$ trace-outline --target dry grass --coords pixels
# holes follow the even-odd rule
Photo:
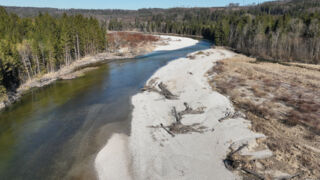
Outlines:
[[[109,46],[114,47],[114,46],[127,47],[136,47],[144,43],[155,42],[159,40],[159,37],[158,37],[151,35],[144,34],[136,32],[113,32],[108,34],[108,42]]]
[[[309,64],[297,63],[290,63],[288,64],[293,66],[305,68],[307,69],[320,71],[320,66],[318,65]]]
[[[108,50],[113,53],[116,53],[116,55],[121,56],[126,56],[129,54],[133,56],[144,54],[151,52],[154,48],[155,46],[155,42],[159,41],[159,37],[151,35],[141,34],[143,33],[131,32],[113,32],[108,34]]]
[[[296,179],[315,178],[320,178],[320,74],[320,65],[289,64],[283,65],[265,62],[257,62],[255,59],[240,55],[233,58],[221,61],[208,73],[216,74],[211,81],[212,87],[218,91],[229,96],[237,108],[245,112],[247,118],[252,121],[252,129],[268,136],[268,138],[260,141],[260,145],[268,146],[273,151],[274,156],[270,158],[253,162],[248,160],[247,164],[259,171],[264,173],[267,178],[267,170],[277,170],[291,174],[300,174]],[[260,163],[259,168],[254,164]]]

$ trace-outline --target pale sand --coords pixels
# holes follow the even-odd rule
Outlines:
[[[155,81],[154,86],[162,82],[167,85],[169,90],[174,94],[180,97],[176,100],[167,100],[156,92],[147,92],[140,93],[131,98],[134,109],[132,115],[131,134],[128,140],[125,136],[114,135],[109,141],[96,158],[95,165],[99,179],[163,179],[167,180],[172,179],[241,179],[238,175],[233,173],[225,168],[223,161],[229,151],[229,146],[235,149],[245,143],[250,144],[249,148],[245,148],[242,153],[253,154],[252,149],[255,143],[255,139],[264,136],[253,132],[249,129],[250,122],[242,118],[229,119],[222,122],[217,121],[221,118],[225,116],[226,112],[235,112],[228,98],[212,90],[208,83],[208,77],[206,77],[206,73],[214,64],[218,60],[231,57],[235,54],[227,50],[215,49],[209,49],[198,55],[197,52],[187,56],[190,58],[181,58],[171,62],[157,71],[149,80],[147,84],[151,81]],[[198,123],[205,128],[203,133],[177,134],[174,138],[161,128],[152,128],[149,126],[169,125],[176,120],[171,114],[171,110],[174,105],[178,111],[183,111],[183,102],[187,102],[192,108],[202,107],[206,107],[204,114],[190,115],[183,116],[182,123],[186,125]],[[172,41],[177,44],[181,44],[189,38],[184,38],[179,41]],[[168,49],[170,47],[157,49]],[[257,155],[262,156],[261,153]]]
[[[127,135],[123,134],[114,134],[109,140],[106,145],[98,154],[95,160],[95,166],[97,173],[98,179],[113,179],[117,180],[128,179],[132,179],[130,171],[131,156],[129,156],[128,149],[128,139]],[[153,51],[157,51],[176,50],[195,45],[200,41],[188,38],[171,36],[164,36],[160,35],[163,45],[157,45]]]
[[[131,179],[129,167],[130,167],[130,158],[128,150],[128,136],[123,134],[114,134],[109,140],[106,146],[107,147],[113,147],[111,148],[103,148],[98,154],[95,161],[95,165],[98,171],[98,178],[101,179],[120,179],[118,180],[125,179]]]
[[[192,46],[198,43],[200,41],[189,38],[182,37],[170,36],[161,35],[160,37],[163,42],[167,44],[166,45],[162,45],[158,46],[155,47],[154,51],[164,51],[175,50],[187,47]]]

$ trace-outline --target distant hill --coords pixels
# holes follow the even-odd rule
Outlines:
[[[121,21],[122,25],[122,29],[133,29],[129,24],[134,24],[137,20],[145,22],[152,19],[152,17],[157,16],[172,16],[181,17],[178,19],[182,19],[185,14],[189,12],[198,12],[203,10],[208,11],[221,10],[226,8],[222,7],[198,8],[176,8],[164,9],[156,8],[133,10],[109,9],[68,9],[46,8],[28,7],[24,7],[4,6],[7,12],[16,14],[20,17],[37,17],[40,13],[44,14],[47,13],[54,17],[58,17],[63,15],[64,13],[68,15],[74,15],[81,14],[86,17],[94,17],[101,22],[110,22],[110,20],[115,20]]]
[[[280,0],[278,1],[271,1],[260,4],[254,4],[246,6],[239,6],[239,4],[233,3],[226,7],[219,7],[197,8],[174,8],[166,9],[154,8],[134,10],[108,9],[68,9],[46,8],[27,7],[23,7],[5,6],[7,12],[16,14],[21,17],[34,17],[42,13],[42,14],[47,13],[50,15],[55,17],[60,16],[65,13],[68,15],[74,15],[81,14],[87,17],[94,17],[103,22],[108,22],[113,19],[116,19],[121,22],[124,29],[131,29],[129,23],[136,23],[136,21],[143,22],[153,21],[155,19],[159,19],[160,16],[162,20],[170,19],[174,19],[176,21],[184,21],[186,16],[198,16],[204,13],[202,12],[208,13],[224,11],[226,12],[235,11],[245,11],[251,14],[257,15],[258,14],[265,13],[273,15],[281,15],[286,13],[291,15],[299,13],[308,12],[320,12],[320,0]]]
[[[161,14],[165,14],[169,16],[173,14],[183,14],[187,12],[196,12],[200,10],[207,10],[211,11],[222,10],[248,10],[265,11],[271,14],[291,13],[304,11],[313,12],[320,10],[320,0],[280,0],[278,1],[273,1],[265,2],[261,4],[254,4],[246,6],[239,6],[239,4],[233,3],[226,7],[219,7],[197,8],[171,8],[167,9],[155,8],[144,9],[134,10],[110,9],[66,9],[48,8],[26,7],[4,6],[7,12],[16,14],[21,17],[34,17],[41,13],[48,13],[53,16],[59,16],[65,13],[69,15],[73,15],[80,14],[87,16],[94,16],[100,18],[100,19],[105,18],[109,19],[112,18],[130,19],[138,17],[144,17]]]
[[[68,15],[74,15],[81,14],[87,17],[93,16],[94,17],[100,20],[106,20],[114,18],[119,18],[126,19],[132,17],[134,17],[138,15],[137,11],[129,10],[110,10],[112,9],[106,10],[100,10],[80,9],[67,9],[47,8],[23,7],[19,7],[7,6],[4,8],[8,11],[7,12],[16,14],[21,17],[33,17],[37,16],[41,13],[43,14],[47,13],[52,16],[57,17],[57,16],[61,16],[65,13]]]

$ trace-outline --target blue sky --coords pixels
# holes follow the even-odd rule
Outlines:
[[[260,3],[267,0],[0,0],[0,5],[9,6],[20,6],[43,7],[66,8],[71,8],[94,9],[129,9],[150,8],[159,8],[182,7],[209,7],[224,6],[230,3],[250,4],[254,3]]]

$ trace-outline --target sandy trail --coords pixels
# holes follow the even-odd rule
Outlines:
[[[192,53],[185,58],[181,58],[171,62],[157,71],[149,80],[146,84],[156,87],[160,82],[164,83],[171,92],[178,97],[176,100],[168,100],[158,93],[145,91],[132,97],[132,103],[134,106],[131,125],[131,134],[129,138],[119,135],[115,135],[100,152],[96,158],[95,165],[99,179],[175,179],[241,179],[238,175],[233,173],[225,168],[223,161],[232,146],[234,150],[245,143],[250,145],[241,152],[259,157],[269,155],[269,151],[253,152],[256,138],[265,137],[261,134],[257,134],[249,130],[250,122],[240,117],[230,118],[221,122],[218,120],[229,114],[233,114],[234,110],[228,98],[212,90],[208,83],[208,78],[206,74],[216,61],[234,56],[235,54],[227,50],[215,49],[210,49],[204,51]],[[171,112],[173,107],[177,107],[177,111],[181,111],[185,110],[184,103],[188,103],[192,109],[204,108],[204,113],[200,114],[184,115],[181,120],[183,125],[190,125],[195,131],[184,134],[177,134],[173,137],[158,125],[162,124],[166,127],[176,121]],[[171,48],[183,43],[184,39],[171,41],[175,43]],[[169,47],[156,49],[166,50],[170,49]],[[185,43],[191,45],[190,39]]]

